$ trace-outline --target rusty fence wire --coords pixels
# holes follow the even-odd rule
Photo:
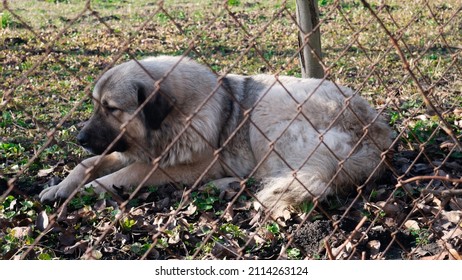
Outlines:
[[[311,153],[302,154],[302,167],[292,167],[291,160],[278,150],[277,141],[301,119],[313,126],[315,121],[304,114],[302,108],[311,98],[300,101],[283,76],[300,76],[298,55],[304,44],[299,45],[295,1],[113,1],[95,0],[15,1],[3,0],[1,14],[1,86],[2,92],[0,126],[0,257],[4,259],[461,259],[462,249],[462,78],[462,6],[459,1],[319,1],[321,38],[324,79],[334,82],[331,89],[345,94],[342,108],[328,121],[326,132],[315,131],[316,146]],[[114,113],[118,131],[101,153],[107,156],[123,137],[149,160],[147,172],[140,173],[139,183],[129,191],[112,187],[112,192],[99,194],[92,188],[81,191],[94,171],[104,165],[103,160],[83,161],[86,171],[69,196],[47,203],[40,202],[39,193],[45,188],[57,185],[83,160],[91,156],[78,145],[77,135],[95,109],[109,106],[92,93],[95,86],[110,68],[133,59],[135,67],[143,72],[153,86],[128,119]],[[280,209],[292,185],[298,183],[310,193],[310,181],[305,185],[300,172],[328,137],[328,133],[346,114],[362,127],[346,156],[327,148],[336,160],[336,173],[326,179],[328,186],[340,178],[357,178],[358,174],[348,174],[344,169],[355,150],[372,143],[388,143],[377,159],[362,158],[358,171],[371,170],[347,192],[311,194],[311,199]],[[178,114],[178,130],[159,151],[139,140],[147,128],[129,129],[152,99],[173,98],[160,88],[188,58],[197,61],[215,75],[217,82],[191,110],[174,103],[167,113]],[[209,140],[208,131],[196,126],[194,121],[224,88],[229,95],[228,101],[241,110],[240,118],[218,146]],[[213,151],[206,165],[195,168],[193,183],[183,184],[183,171],[173,172],[163,164],[186,132],[205,143],[204,149]],[[292,97],[296,115],[286,123],[276,140],[265,133],[269,128],[260,126],[251,115],[277,87],[278,93]],[[224,158],[227,147],[249,127],[264,138],[254,150],[265,151],[243,176],[239,170],[244,167],[230,164]],[[229,81],[227,74],[270,74],[274,78],[261,97],[249,105],[230,93],[245,89]],[[288,186],[271,194],[271,205],[259,200],[258,192],[269,182],[257,175],[271,161],[275,161],[293,174]],[[141,59],[162,54],[181,58],[156,77]],[[353,101],[360,94],[379,114],[365,123]],[[382,117],[392,130],[392,140],[374,139],[373,129]],[[234,179],[211,181],[206,176],[217,165],[223,166]],[[144,186],[152,174],[166,178],[170,183]],[[206,114],[210,121],[221,119],[225,111]],[[198,72],[189,77],[199,84],[203,82]],[[353,97],[346,94],[341,86],[353,88]],[[314,95],[321,90],[319,85],[312,89]],[[267,119],[281,112],[274,110]]]

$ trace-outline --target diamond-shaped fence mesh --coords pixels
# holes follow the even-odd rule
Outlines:
[[[323,79],[302,80],[300,75],[298,33],[295,1],[117,1],[95,0],[13,1],[3,0],[1,14],[1,86],[2,92],[0,126],[0,255],[2,259],[397,259],[461,259],[462,249],[462,94],[462,6],[460,1],[318,1],[321,33]]]

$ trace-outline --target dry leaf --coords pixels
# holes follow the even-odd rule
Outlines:
[[[451,249],[448,250],[450,255],[455,259],[458,260],[462,260],[461,256],[460,255],[456,250],[451,248]]]
[[[375,204],[384,211],[388,216],[392,217],[396,217],[401,211],[401,209],[397,203],[387,203],[384,201],[380,201]]]
[[[49,219],[47,213],[46,215],[46,211],[41,211],[37,216],[35,224],[37,230],[42,231],[46,229],[48,227],[49,223]]]
[[[462,198],[456,197],[452,197],[450,201],[449,202],[449,206],[452,208],[450,209],[457,210],[462,210]],[[462,171],[462,168],[461,169]]]
[[[406,229],[415,230],[420,230],[420,228],[417,221],[413,220],[407,220],[404,224],[404,225]]]
[[[28,236],[31,236],[32,232],[32,228],[29,226],[25,226],[23,227],[15,227],[12,229],[11,230],[12,235],[16,238],[18,239],[22,239]]]
[[[230,246],[226,246],[217,242],[216,241],[211,253],[212,253],[216,258],[221,259],[228,257],[234,257],[239,256],[238,252],[233,248]]]
[[[447,241],[457,237],[461,237],[462,235],[462,227],[458,226],[460,227],[456,227],[449,231],[444,234],[441,238],[441,240]]]
[[[367,243],[367,247],[370,251],[371,257],[372,259],[376,259],[378,254],[380,253],[380,248],[381,244],[380,241],[376,240],[372,240]]]
[[[441,214],[444,218],[452,223],[457,224],[461,222],[462,216],[462,211],[443,211],[445,210],[441,211]]]
[[[188,206],[188,208],[184,211],[179,212],[188,216],[190,216],[197,212],[197,206],[196,206],[192,203],[191,202]]]
[[[72,254],[76,251],[75,250],[85,251],[88,246],[88,241],[82,240],[77,242],[74,245],[70,246],[64,248],[64,254]]]
[[[42,169],[38,171],[37,176],[40,177],[45,177],[52,173],[55,169],[55,167],[53,167],[46,169]]]
[[[445,252],[442,252],[438,254],[431,256],[426,256],[419,259],[421,260],[443,260],[447,259],[447,258],[449,254],[447,251],[443,251]]]

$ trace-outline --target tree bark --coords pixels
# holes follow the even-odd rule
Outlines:
[[[324,71],[320,61],[321,57],[321,43],[319,26],[319,11],[317,5],[317,0],[296,0],[297,10],[297,19],[299,27],[299,49],[300,47],[299,58],[301,66],[302,78],[324,78]],[[317,29],[313,31],[314,27]]]

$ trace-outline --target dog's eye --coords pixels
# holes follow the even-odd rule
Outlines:
[[[116,107],[109,105],[107,101],[105,100],[103,100],[101,104],[105,111],[112,113],[116,111],[121,110]]]
[[[109,106],[105,106],[105,110],[106,110],[111,113],[116,112],[114,111],[120,110],[118,108]]]

